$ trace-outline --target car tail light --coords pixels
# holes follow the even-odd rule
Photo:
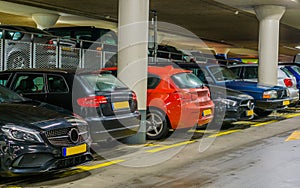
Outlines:
[[[137,100],[137,96],[136,96],[135,92],[132,92],[132,100]]]
[[[284,81],[286,87],[292,87],[293,85],[293,83],[291,79],[289,78],[285,78]]]
[[[193,101],[198,99],[198,95],[197,93],[181,92],[179,91],[174,93],[179,96],[178,97],[178,98],[185,101]]]
[[[135,93],[135,92],[132,91],[132,97],[131,108],[131,112],[135,112],[136,111],[138,107],[137,104],[137,97]]]
[[[107,102],[107,100],[105,96],[88,96],[90,97],[86,97],[77,99],[78,106],[79,105],[83,107],[99,107],[101,103],[102,104],[108,103]]]
[[[52,40],[50,40],[46,43],[50,45],[45,46],[47,47],[44,47],[49,50],[56,50],[56,43]]]

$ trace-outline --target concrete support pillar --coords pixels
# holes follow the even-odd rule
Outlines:
[[[260,5],[255,8],[256,15],[259,21],[259,59],[258,80],[259,84],[277,85],[277,73],[278,59],[279,37],[279,22],[281,18],[285,11],[285,7],[281,6],[269,5]]]
[[[146,116],[147,86],[147,71],[148,49],[148,30],[149,8],[149,0],[119,0],[119,7],[118,40],[118,77],[137,94],[138,102],[138,106],[139,110],[142,114],[141,128],[138,134],[134,136],[127,139],[126,142],[136,144],[145,143],[146,134],[146,124],[145,120]]]
[[[42,29],[48,28],[54,26],[59,18],[60,16],[58,14],[42,13],[35,13],[37,14],[32,14],[32,17],[36,24],[37,24],[37,28]]]

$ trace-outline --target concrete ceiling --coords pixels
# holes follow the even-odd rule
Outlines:
[[[258,36],[258,22],[253,10],[253,6],[263,4],[273,4],[285,6],[287,10],[281,21],[280,34],[280,49],[281,59],[286,57],[288,59],[300,51],[293,47],[300,45],[300,21],[298,21],[300,16],[300,6],[298,0],[200,0],[150,0],[150,8],[157,11],[159,21],[174,24],[178,27],[182,27],[191,32],[187,32],[187,36],[192,34],[204,40],[207,47],[230,48],[229,54],[232,56],[256,55]],[[117,25],[118,7],[118,0],[99,0],[95,1],[89,0],[54,0],[9,0],[5,1],[0,1],[0,13],[0,22],[6,24],[16,24],[35,25],[31,18],[31,13],[39,13],[41,10],[60,14],[61,16],[57,25],[66,25],[70,24],[79,25],[95,25],[99,27],[104,27],[116,29]],[[173,37],[164,37],[161,42],[173,44],[185,48],[193,48],[198,49],[199,45],[199,40],[188,39],[183,37],[178,37],[177,32],[172,29]],[[19,9],[18,6],[12,6],[8,3],[16,3],[31,6],[38,8],[29,8],[30,11],[25,11],[24,6]],[[172,30],[166,27],[162,27],[164,31]]]

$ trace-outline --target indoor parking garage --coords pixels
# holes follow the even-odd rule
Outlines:
[[[0,8],[0,187],[145,187],[299,187],[300,179],[297,172],[300,167],[300,114],[299,92],[300,88],[300,1],[296,0],[145,0],[78,1],[58,0],[1,0]]]

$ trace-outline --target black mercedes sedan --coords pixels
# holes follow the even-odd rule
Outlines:
[[[9,176],[35,174],[60,170],[78,165],[93,160],[92,156],[90,152],[90,137],[86,121],[61,108],[55,106],[40,102],[26,99],[4,87],[0,86],[0,176]]]

